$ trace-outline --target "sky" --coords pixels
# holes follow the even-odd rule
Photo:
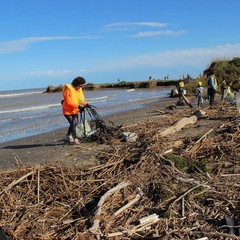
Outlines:
[[[148,80],[150,76],[154,79],[163,79],[168,75],[170,79],[178,79],[180,74],[189,74],[195,78],[210,66],[211,62],[218,60],[230,60],[235,57],[240,57],[240,13],[240,0],[234,0],[38,0],[1,0],[0,5],[0,75],[1,91],[8,90],[38,88],[44,88],[50,85],[57,86],[72,82],[75,77],[80,76],[84,77],[88,83],[100,84],[105,83],[116,83],[120,81],[143,81]]]

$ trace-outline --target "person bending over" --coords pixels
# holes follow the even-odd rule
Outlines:
[[[88,103],[85,100],[85,99],[82,87],[86,82],[86,80],[82,77],[76,77],[72,82],[71,84],[67,84],[63,86],[63,94],[62,109],[64,117],[66,118],[70,125],[65,139],[70,142],[77,144],[80,144],[80,140],[77,138],[76,133],[76,127],[78,123],[78,120],[79,106],[84,106]]]

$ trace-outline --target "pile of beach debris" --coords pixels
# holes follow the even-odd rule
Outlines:
[[[59,164],[28,167],[22,167],[18,169],[0,172],[1,181],[0,186],[0,234],[7,239],[85,239],[205,239],[240,239],[240,154],[239,150],[240,142],[240,118],[236,113],[236,108],[226,104],[212,109],[207,108],[203,110],[201,116],[194,114],[193,109],[183,110],[179,109],[169,110],[153,113],[151,121],[127,127],[126,131],[137,133],[138,140],[133,142],[112,143],[110,148],[97,154],[99,165],[84,170],[73,166],[64,166]]]

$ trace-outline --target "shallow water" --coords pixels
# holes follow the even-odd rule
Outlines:
[[[48,132],[62,128],[67,127],[68,123],[62,114],[61,104],[60,103],[62,99],[62,93],[43,93],[46,89],[28,89],[26,90],[21,90],[0,92],[0,143]],[[115,113],[143,107],[146,103],[158,101],[169,96],[170,89],[128,89],[130,90],[123,89],[118,90],[107,90],[85,91],[85,97],[87,102],[95,106],[98,113],[102,116],[106,116]]]

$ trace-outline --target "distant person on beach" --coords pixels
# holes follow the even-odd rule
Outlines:
[[[183,94],[184,94],[184,87],[185,85],[183,80],[180,80],[177,85],[177,86],[179,93],[180,95],[180,93]]]
[[[65,140],[66,140],[72,143],[79,144],[80,144],[80,140],[77,138],[76,133],[76,127],[78,123],[78,119],[79,107],[83,107],[87,104],[85,100],[84,94],[82,88],[86,81],[83,77],[77,77],[71,82],[73,83],[64,85],[63,90],[63,95],[62,108],[63,114],[69,123],[70,124]]]
[[[202,86],[202,82],[200,81],[199,80],[198,85],[195,90],[195,96],[197,97],[198,103],[198,107],[203,106],[203,96],[204,88]]]
[[[223,79],[222,83],[221,84],[221,101],[224,102],[225,100],[227,91],[228,85],[226,81],[226,79]]]
[[[182,106],[186,105],[185,104],[184,96],[186,93],[186,91],[184,87],[185,86],[184,79],[183,81],[182,79],[178,81],[176,85],[177,93],[177,94],[179,98],[178,103],[177,101],[177,105]]]
[[[178,82],[177,89],[178,87],[179,100],[182,101],[183,101],[182,98],[182,94],[183,96],[185,91],[183,90],[185,90],[184,87],[185,85],[183,80],[181,80]]]
[[[191,79],[191,75],[189,74],[187,74],[185,81],[186,83],[190,83],[189,82]]]
[[[209,75],[207,83],[208,85],[208,93],[210,106],[212,106],[214,104],[215,100],[215,96],[217,89],[217,81],[215,75],[215,73],[213,72]]]

